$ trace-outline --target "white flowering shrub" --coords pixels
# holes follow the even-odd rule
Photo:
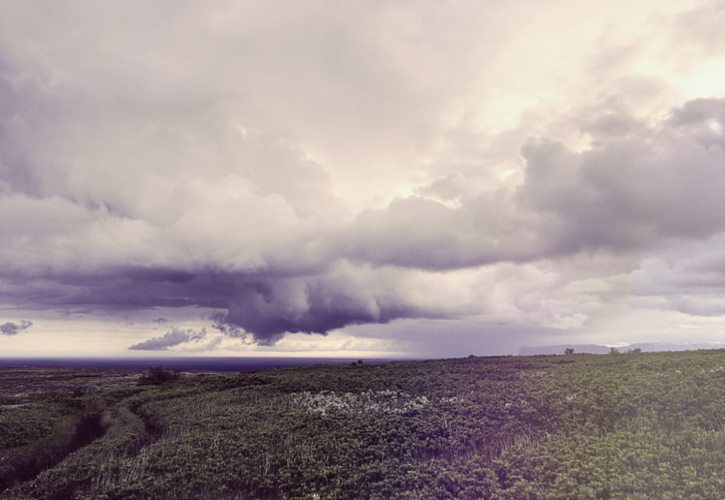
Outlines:
[[[324,416],[330,414],[344,414],[348,415],[355,414],[381,413],[392,414],[410,414],[419,410],[430,404],[429,399],[425,396],[413,396],[404,392],[388,390],[368,391],[357,393],[339,393],[332,391],[324,391],[313,393],[307,391],[291,395],[294,403],[304,408],[309,412]]]

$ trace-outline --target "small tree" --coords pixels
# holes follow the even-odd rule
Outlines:
[[[618,349],[614,347],[611,347],[610,350],[609,354],[615,355],[620,353]]]
[[[564,353],[566,354],[564,355],[573,355],[574,353],[574,349],[572,348],[566,348]]]

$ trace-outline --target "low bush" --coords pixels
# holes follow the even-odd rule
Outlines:
[[[177,381],[181,378],[181,370],[166,370],[160,367],[155,367],[150,369],[139,378],[138,385],[160,385]]]

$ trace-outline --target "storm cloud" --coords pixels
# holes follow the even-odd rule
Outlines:
[[[725,98],[709,95],[705,77],[677,80],[692,65],[691,51],[702,52],[702,76],[722,54],[723,40],[707,17],[722,10],[708,3],[694,9],[643,1],[632,13],[632,25],[624,21],[611,30],[606,19],[620,19],[619,7],[560,0],[542,22],[537,7],[518,2],[442,9],[437,2],[340,6],[322,1],[304,6],[222,3],[214,7],[185,2],[130,3],[110,7],[84,1],[62,8],[48,1],[45,16],[23,2],[0,6],[0,304],[24,311],[87,311],[99,315],[148,312],[151,328],[174,324],[173,309],[198,308],[210,331],[181,327],[133,345],[131,350],[163,350],[225,338],[271,346],[292,333],[324,334],[356,325],[385,325],[404,320],[437,324],[471,319],[477,325],[508,325],[495,331],[581,332],[599,312],[628,296],[641,307],[713,317],[724,311],[720,298],[690,278],[704,279],[687,259],[708,256],[707,271],[722,265],[714,256],[725,232]],[[657,74],[645,72],[664,53],[673,54],[671,64]],[[2,334],[11,336],[31,326],[30,322],[2,324]],[[701,34],[685,29],[690,22],[708,28]],[[720,293],[722,273],[708,275]],[[653,11],[668,22],[651,23]],[[583,15],[591,7],[602,15]]]
[[[725,230],[725,169],[725,135],[712,124],[721,122],[725,100],[693,101],[672,110],[667,119],[627,135],[599,136],[595,145],[577,153],[547,138],[531,139],[520,150],[525,162],[521,184],[511,192],[463,192],[456,207],[422,195],[395,199],[386,207],[361,212],[347,222],[328,225],[309,215],[302,215],[285,199],[266,196],[247,186],[250,181],[242,177],[195,181],[187,202],[177,206],[174,199],[163,209],[179,212],[166,223],[137,214],[132,216],[58,195],[39,197],[11,191],[0,199],[0,221],[9,231],[9,243],[1,251],[8,298],[25,295],[39,305],[129,308],[199,306],[225,310],[219,321],[243,328],[263,343],[272,343],[287,332],[323,333],[357,323],[386,323],[399,318],[447,318],[460,313],[443,301],[437,306],[414,297],[416,284],[406,271],[434,273],[508,262],[520,263],[562,258],[582,252],[646,251],[674,239],[708,238]]]

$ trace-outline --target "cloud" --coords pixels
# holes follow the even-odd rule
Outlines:
[[[671,238],[705,238],[725,230],[725,224],[719,215],[725,207],[725,172],[721,167],[725,158],[725,137],[720,130],[709,128],[711,116],[721,117],[725,100],[713,100],[706,104],[691,102],[673,111],[673,118],[623,138],[617,137],[601,139],[597,145],[580,153],[573,153],[560,144],[544,141],[532,142],[523,150],[527,161],[527,176],[519,194],[523,206],[543,213],[555,221],[551,237],[558,239],[554,246],[561,251],[584,249],[644,249],[659,245]],[[696,105],[699,113],[691,112]]]
[[[525,166],[521,183],[512,194],[483,191],[479,194],[466,193],[457,206],[449,206],[434,199],[416,196],[395,200],[387,208],[363,212],[343,236],[341,245],[348,256],[377,264],[429,269],[455,269],[504,261],[527,261],[565,256],[582,251],[614,251],[647,250],[674,238],[705,238],[725,230],[725,222],[720,215],[725,209],[725,151],[725,136],[720,125],[725,118],[725,98],[692,101],[672,110],[671,116],[650,126],[640,125],[633,117],[620,114],[621,125],[598,126],[595,143],[581,151],[573,151],[560,142],[544,138],[529,140],[522,149]],[[456,184],[446,184],[446,190],[469,185],[460,176]],[[435,181],[432,188],[437,194],[442,188],[441,181]]]
[[[33,322],[28,320],[21,320],[17,323],[13,322],[6,322],[0,325],[0,334],[10,336],[16,335],[29,328],[33,325]]]
[[[701,3],[678,17],[675,23],[674,36],[681,45],[684,40],[687,45],[694,45],[699,49],[711,54],[720,54],[725,46],[725,37],[719,27],[725,20],[725,4],[720,0],[709,0]]]
[[[322,333],[359,323],[385,323],[404,318],[449,318],[472,313],[470,297],[458,305],[436,300],[436,292],[445,280],[436,274],[499,264],[551,261],[582,253],[648,251],[675,240],[708,238],[725,230],[721,214],[725,209],[724,136],[711,122],[723,120],[723,99],[692,101],[672,110],[669,116],[649,126],[597,129],[596,142],[579,152],[550,139],[530,139],[523,147],[524,166],[520,183],[514,188],[493,190],[466,183],[464,174],[445,188],[449,198],[465,185],[466,190],[452,206],[435,198],[442,188],[434,181],[434,198],[422,194],[396,199],[384,208],[365,210],[345,224],[320,222],[312,215],[300,215],[285,198],[259,196],[244,178],[195,182],[193,190],[181,189],[191,198],[168,223],[124,216],[104,208],[86,206],[59,196],[39,198],[13,193],[0,199],[9,208],[0,212],[23,218],[22,226],[4,220],[13,238],[0,252],[5,257],[2,271],[11,284],[3,296],[28,296],[34,303],[57,307],[84,306],[127,310],[157,307],[200,306],[223,311],[214,318],[218,326],[250,333],[258,343],[272,344],[287,332]],[[268,222],[261,224],[244,220],[249,209]],[[237,204],[248,196],[255,202],[241,211]],[[178,332],[163,342],[182,338]]]
[[[110,7],[84,1],[62,10],[50,2],[42,7],[54,15],[38,16],[37,6],[19,4],[0,6],[0,254],[0,303],[31,309],[87,310],[99,313],[199,307],[220,336],[272,345],[288,332],[323,334],[353,325],[479,319],[534,328],[579,328],[599,298],[627,293],[619,280],[646,267],[647,255],[683,242],[714,240],[725,231],[725,134],[725,99],[674,97],[658,58],[672,32],[716,55],[721,44],[709,14],[722,14],[717,2],[682,13],[678,5],[642,1],[619,23],[619,3],[554,1],[545,20],[538,9],[505,2],[440,10],[437,2],[335,6],[323,1],[300,7],[223,2],[212,7],[185,2],[131,3]],[[200,343],[199,332],[176,329],[131,347],[142,351]],[[680,302],[679,309],[718,311],[719,304]],[[690,17],[704,30],[686,30]],[[602,260],[618,269],[597,270]]]
[[[130,350],[139,350],[154,351],[167,350],[172,347],[189,342],[195,342],[204,339],[207,335],[206,330],[202,328],[199,332],[192,329],[182,330],[184,329],[173,328],[162,336],[152,338],[147,340],[133,345],[128,348]]]
[[[397,318],[434,317],[444,314],[443,307],[427,307],[417,302],[406,289],[407,279],[395,271],[381,271],[368,267],[358,267],[345,263],[337,263],[324,274],[308,277],[276,278],[257,279],[249,283],[239,295],[232,296],[226,314],[215,317],[220,324],[238,326],[253,334],[257,341],[266,344],[278,340],[285,332],[324,333],[352,324],[363,323],[387,323]]]
[[[173,348],[186,352],[206,352],[216,350],[224,343],[225,339],[234,339],[233,346],[248,345],[251,337],[237,326],[221,324],[216,320],[212,326],[216,332],[209,332],[206,328],[194,329],[185,329],[174,327],[163,335],[146,340],[128,347],[129,350],[156,351],[169,350]]]

